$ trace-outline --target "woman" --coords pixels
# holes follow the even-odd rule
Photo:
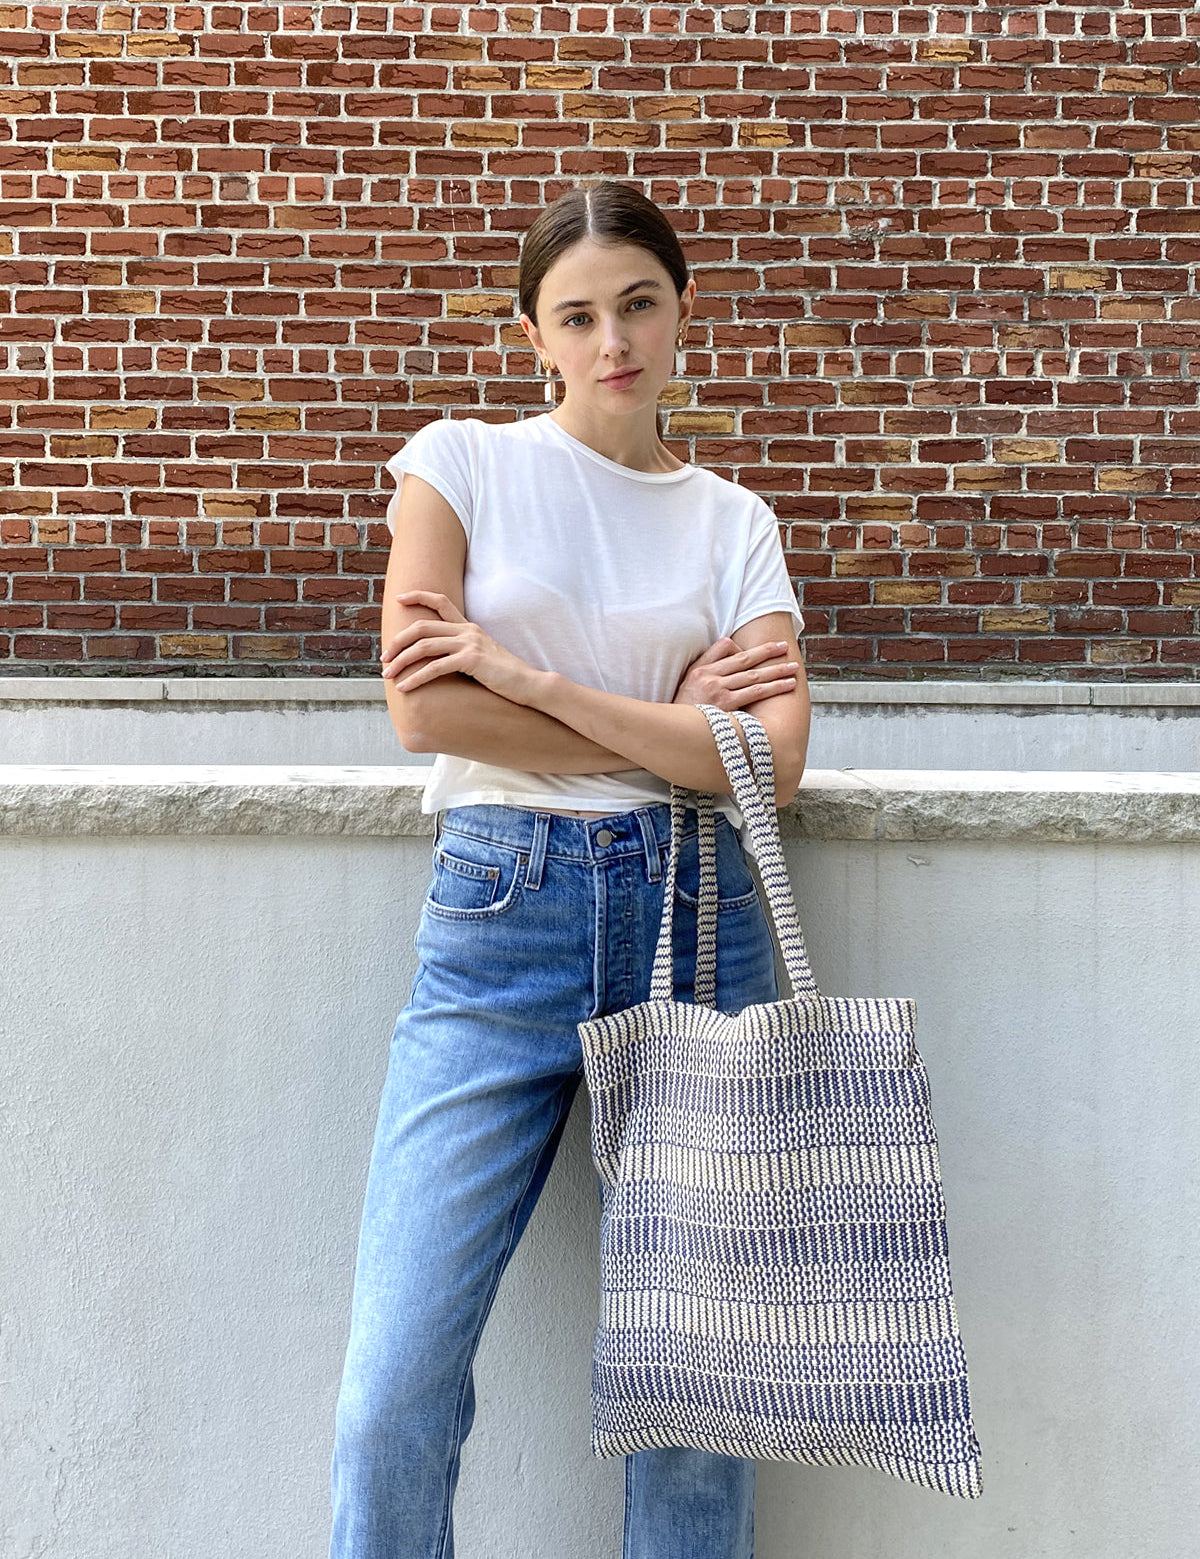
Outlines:
[[[513,423],[444,418],[421,429],[387,465],[401,485],[388,511],[394,533],[382,620],[383,672],[390,715],[406,748],[435,753],[421,808],[436,815],[433,876],[415,939],[420,965],[394,1033],[368,1174],[332,1463],[333,1559],[452,1559],[452,1500],[475,1407],[472,1362],[497,1286],[544,1184],[583,1071],[577,1023],[647,999],[670,844],[670,783],[717,794],[718,1009],[777,999],[773,944],[738,830],[741,821],[700,702],[754,710],[771,736],[779,804],[795,795],[808,746],[809,702],[796,634],[802,627],[773,515],[754,493],[674,457],[661,441],[656,405],[687,327],[696,290],[677,238],[659,208],[635,190],[604,181],[566,194],[541,214],[521,245],[521,322],[548,373],[560,369],[565,393],[555,410]],[[677,1447],[627,1456],[624,1559],[752,1559],[754,1462]],[[692,1000],[698,872],[695,810],[681,838],[675,941],[677,997]]]

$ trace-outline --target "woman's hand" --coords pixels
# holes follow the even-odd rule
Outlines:
[[[397,688],[407,693],[439,676],[460,672],[517,704],[529,703],[540,672],[495,642],[481,627],[465,618],[444,593],[419,589],[402,592],[395,598],[405,606],[428,606],[438,615],[416,620],[395,636],[381,654],[384,678],[392,680]],[[420,661],[429,662],[407,675],[408,668]]]
[[[742,651],[731,638],[721,638],[701,654],[686,671],[672,702],[697,705],[703,703],[725,710],[740,710],[764,698],[795,689],[798,663],[783,659],[788,651],[786,643],[773,642]]]

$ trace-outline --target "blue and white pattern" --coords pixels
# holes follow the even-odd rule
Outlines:
[[[925,1068],[915,1046],[915,1004],[911,999],[822,997],[811,972],[779,838],[769,737],[758,719],[741,711],[753,774],[728,713],[702,704],[748,825],[793,990],[791,998],[726,1014],[715,1010],[716,907],[712,796],[698,795],[701,872],[695,1004],[675,1001],[671,984],[674,892],[686,790],[672,786],[672,846],[649,1001],[579,1025],[592,1112],[591,1149],[604,1192],[601,1238],[603,1300],[592,1365],[593,1451],[605,1458],[653,1446],[686,1446],[728,1455],[814,1464],[867,1466],[948,1494],[974,1499],[982,1492],[979,1446],[972,1426],[967,1373],[952,1290],[939,1159]]]

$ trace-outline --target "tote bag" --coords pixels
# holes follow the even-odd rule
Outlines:
[[[728,713],[702,704],[748,826],[792,988],[792,997],[725,1014],[715,1009],[716,913],[713,795],[697,793],[700,863],[695,1003],[673,999],[673,912],[686,789],[671,785],[672,834],[649,1000],[579,1025],[591,1110],[591,1150],[601,1184],[601,1308],[592,1366],[592,1449],[599,1458],[665,1445],[741,1457],[872,1468],[946,1494],[974,1498],[982,1493],[979,1447],[971,1420],[967,1372],[951,1285],[943,1190],[926,1071],[915,1044],[915,1002],[907,998],[821,996],[813,979],[780,843],[769,738],[758,718],[740,711],[755,770],[752,774]]]

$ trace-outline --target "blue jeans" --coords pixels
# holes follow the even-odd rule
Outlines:
[[[337,1405],[331,1475],[333,1518],[330,1559],[453,1559],[452,1507],[462,1447],[475,1415],[473,1359],[500,1280],[544,1186],[583,1072],[577,1023],[648,999],[670,837],[670,808],[660,803],[589,820],[503,805],[459,805],[440,814],[430,885],[414,942],[420,959],[408,1003],[396,1022],[375,1131],[361,1220],[347,1352]],[[625,1457],[624,1559],[753,1559],[754,1461],[684,1448],[643,1450]],[[742,845],[727,818],[716,813],[719,909],[716,1006],[726,1012],[778,997],[772,937]],[[696,813],[690,809],[681,839],[673,952],[676,999],[693,1000],[698,874]]]

